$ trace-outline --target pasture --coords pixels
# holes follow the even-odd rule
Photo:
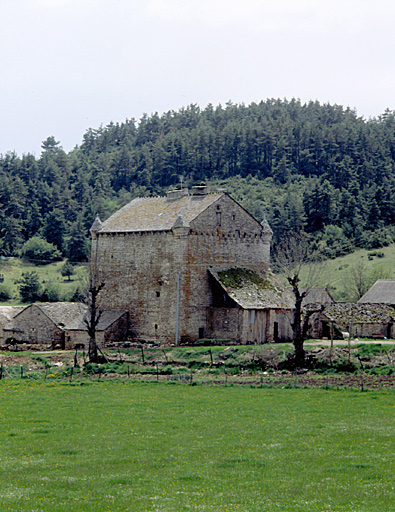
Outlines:
[[[16,512],[97,511],[155,511],[172,512],[197,510],[258,512],[267,511],[395,511],[395,393],[389,390],[361,392],[341,390],[198,386],[124,381],[79,382],[33,381],[9,379],[0,382],[0,510]]]

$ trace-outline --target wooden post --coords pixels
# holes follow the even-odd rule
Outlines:
[[[1,362],[0,373],[0,381],[3,377],[3,362]]]
[[[212,351],[213,350],[209,349],[210,359],[211,361],[211,365],[213,365],[213,358]]]
[[[193,379],[193,371],[191,367],[190,381],[190,385],[192,385]]]
[[[144,350],[143,346],[141,344],[142,359],[143,364],[145,363]]]
[[[332,320],[331,325],[331,336],[330,353],[330,365],[332,366],[333,348],[333,339],[334,325]]]
[[[23,367],[24,366],[20,365],[20,374],[21,380],[23,377]]]
[[[156,363],[156,372],[157,382],[159,379],[158,364],[159,363]]]
[[[69,381],[70,380],[71,383],[73,376],[74,367],[71,367],[70,377]]]
[[[78,360],[77,353],[77,349],[75,349],[74,360],[74,368],[77,367]]]

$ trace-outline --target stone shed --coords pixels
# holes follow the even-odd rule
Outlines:
[[[89,308],[84,304],[69,302],[57,302],[55,303],[36,303],[22,309],[4,328],[4,337],[13,338],[21,342],[37,345],[42,345],[61,348],[74,348],[76,344],[87,346],[89,339],[86,325],[84,321]],[[106,342],[125,339],[127,332],[127,311],[103,311],[99,323],[96,336],[99,346],[104,346]]]
[[[325,306],[324,312],[320,313],[321,332],[317,332],[315,337],[330,337],[330,330],[331,322],[340,331],[350,333],[350,337],[379,337],[394,338],[394,327],[395,309],[389,305],[383,304],[336,303]]]
[[[218,315],[210,316],[209,308],[214,307],[213,282],[209,269],[217,265],[238,266],[255,271],[266,270],[269,264],[272,233],[267,221],[259,222],[225,192],[210,193],[208,186],[196,186],[191,191],[184,189],[169,192],[166,197],[136,198],[103,223],[97,217],[91,229],[92,243],[91,270],[96,281],[106,283],[98,298],[100,307],[105,310],[125,310],[129,312],[131,333],[135,339],[153,340],[169,344],[192,343],[202,338],[225,337],[219,325],[225,325]],[[231,338],[236,338],[240,335],[234,331]]]

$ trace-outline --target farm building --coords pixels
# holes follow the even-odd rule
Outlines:
[[[74,348],[76,344],[87,346],[89,342],[89,338],[84,320],[87,314],[88,309],[86,305],[78,303],[57,302],[59,303],[38,303],[22,308],[3,329],[4,338],[13,338],[19,342],[63,348]],[[96,339],[99,346],[104,346],[107,342],[124,339],[127,333],[127,311],[103,311],[97,329]]]
[[[395,333],[394,329],[395,309],[389,305],[383,304],[365,304],[343,303],[336,303],[326,305],[324,310],[318,314],[320,322],[314,323],[315,329],[310,333],[312,337],[318,338],[325,337],[330,337],[331,323],[339,331],[350,333],[350,337],[380,337],[393,338]]]
[[[6,339],[4,335],[4,329],[6,329],[12,325],[13,318],[26,307],[22,306],[0,306],[0,344],[3,344]]]
[[[395,280],[377,280],[374,284],[358,301],[359,304],[388,304],[395,305]]]
[[[225,192],[210,193],[207,186],[198,186],[189,191],[185,189],[169,192],[166,197],[136,198],[103,223],[97,218],[92,227],[92,273],[96,282],[106,284],[98,296],[100,308],[106,310],[125,310],[129,312],[131,333],[135,339],[155,340],[166,343],[194,343],[199,339],[229,338],[242,342],[262,342],[277,339],[290,339],[289,315],[293,308],[292,296],[275,278],[269,269],[271,230],[266,220],[260,223]],[[223,272],[235,269],[244,284],[235,287],[225,284]]]
[[[331,295],[327,288],[321,287],[308,288],[306,297],[303,299],[302,306],[305,306],[313,304],[321,305],[322,304],[328,304],[335,303],[335,301]],[[306,291],[306,288],[301,287],[300,291],[302,293]]]

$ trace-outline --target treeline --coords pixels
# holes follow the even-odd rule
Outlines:
[[[196,105],[159,115],[143,116],[138,122],[133,119],[86,131],[81,146],[66,154],[53,136],[43,142],[41,156],[6,154],[0,158],[0,254],[7,256],[19,254],[25,242],[33,237],[39,237],[52,244],[62,255],[74,260],[84,260],[88,253],[87,238],[89,228],[97,212],[103,219],[137,195],[162,194],[165,188],[178,186],[181,175],[186,186],[203,181],[223,186],[259,219],[267,217],[273,228],[276,241],[289,231],[304,231],[310,234],[317,249],[331,257],[351,251],[355,247],[379,247],[393,241],[395,236],[395,202],[393,197],[395,181],[395,112],[387,110],[381,117],[366,121],[350,108],[314,102],[303,104],[297,100],[268,100],[247,106],[231,104],[201,109]]]

